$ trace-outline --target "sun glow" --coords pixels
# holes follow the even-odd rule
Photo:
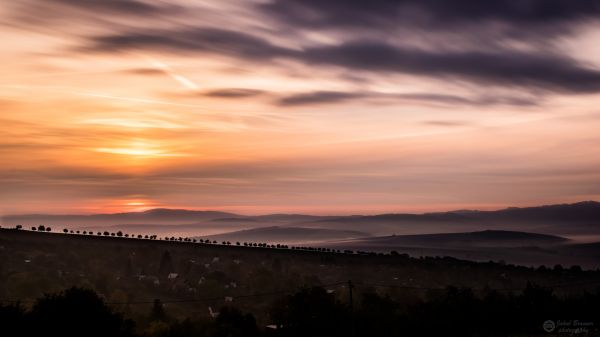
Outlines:
[[[136,201],[131,201],[123,203],[121,206],[116,205],[118,206],[116,207],[120,209],[120,211],[127,212],[136,212],[145,211],[154,207],[152,203],[148,203],[144,201],[138,200],[134,200]]]
[[[172,152],[167,149],[163,146],[156,144],[151,143],[144,141],[134,141],[126,146],[108,147],[103,147],[95,148],[94,151],[98,152],[118,155],[122,155],[139,158],[168,157],[177,157],[184,156],[184,154]]]
[[[105,212],[109,213],[113,212],[140,212],[159,207],[165,207],[161,203],[147,198],[143,195],[133,195],[129,198],[123,199],[108,200],[104,200],[101,207],[101,212]]]

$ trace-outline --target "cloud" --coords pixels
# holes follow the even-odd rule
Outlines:
[[[36,17],[40,20],[58,20],[68,18],[72,20],[81,18],[73,13],[84,14],[88,14],[98,16],[98,14],[109,14],[115,17],[142,17],[147,18],[175,14],[182,11],[184,7],[163,2],[153,1],[125,0],[23,0],[18,3],[13,13],[18,17]],[[32,11],[43,10],[44,15],[32,15]]]
[[[185,52],[207,52],[238,57],[247,59],[262,60],[267,60],[275,57],[293,54],[292,50],[276,46],[261,38],[245,33],[214,28],[197,27],[193,28],[158,30],[146,30],[132,31],[96,37],[92,39],[92,45],[88,48],[96,51],[109,52],[117,50],[146,49]]]
[[[179,52],[209,53],[234,57],[244,61],[267,62],[275,58],[288,58],[312,65],[343,67],[351,71],[375,72],[381,74],[407,74],[437,78],[447,78],[496,86],[517,87],[561,92],[582,93],[597,92],[600,88],[600,71],[586,66],[570,57],[546,51],[542,52],[530,52],[501,49],[486,51],[458,50],[428,50],[411,47],[394,45],[374,40],[364,40],[352,41],[336,45],[322,45],[298,50],[277,46],[262,38],[244,33],[226,30],[209,28],[186,29],[180,30],[137,31],[94,37],[90,48],[97,51],[107,51],[137,49],[149,49]],[[311,100],[321,99],[325,102],[347,98],[335,93],[321,93],[306,99]]]
[[[487,52],[471,51],[430,51],[394,46],[380,42],[368,41],[357,41],[336,46],[326,46],[309,49],[301,56],[307,63],[345,67],[349,69],[385,73],[393,72],[433,77],[437,78],[446,77],[492,85],[523,87],[568,92],[597,92],[600,88],[600,71],[583,66],[573,59],[563,55],[509,50],[499,50]]]
[[[143,20],[163,20],[160,22],[167,22],[168,18],[178,15],[188,10],[184,6],[155,1],[127,0],[22,0],[17,2],[6,3],[0,23],[10,26],[23,28],[45,34],[51,29],[54,36],[64,34],[73,36],[73,27],[78,26],[78,34],[90,28],[113,31],[134,24],[138,24]]]
[[[316,92],[303,93],[286,96],[281,98],[277,100],[277,104],[283,106],[287,106],[308,105],[312,104],[335,103],[364,97],[365,94],[349,92],[325,91],[314,91]]]
[[[334,0],[325,2],[313,0],[275,0],[267,3],[248,8],[249,14],[256,19],[267,15],[276,20],[269,29],[255,30],[239,25],[218,25],[214,22],[201,26],[171,22],[163,28],[150,28],[148,24],[110,26],[111,16],[102,17],[104,21],[94,23],[105,28],[99,35],[89,37],[82,50],[109,53],[130,50],[145,50],[189,54],[209,54],[230,57],[243,62],[272,64],[275,59],[290,59],[310,66],[339,67],[351,72],[368,72],[383,76],[402,74],[504,87],[512,87],[566,93],[594,93],[600,91],[600,71],[562,53],[550,43],[543,47],[538,44],[558,36],[572,33],[573,29],[589,21],[600,18],[600,2],[591,0],[571,1],[562,0],[496,1],[492,3],[465,0],[449,3],[433,0],[378,0],[366,2],[358,0]],[[167,15],[182,7],[178,5],[140,1],[102,0],[77,1],[73,0],[48,0],[51,2],[29,1],[22,8],[50,7],[48,17],[63,18],[56,23],[75,17],[73,11],[60,12],[62,8],[75,9],[88,12],[115,13],[114,18],[130,15]],[[309,43],[299,37],[302,31],[311,30],[325,33],[330,29],[336,29],[335,44]],[[303,99],[327,102],[349,99],[332,93],[320,93]],[[505,41],[515,39],[525,43],[528,48],[516,48]],[[287,35],[277,34],[278,30],[291,33]]]
[[[219,89],[215,89],[207,91],[202,93],[202,95],[210,97],[225,98],[240,98],[253,97],[266,93],[262,90],[242,88],[221,88]]]
[[[539,100],[532,98],[508,97],[481,97],[471,98],[455,95],[432,93],[384,93],[368,91],[352,92],[330,91],[315,91],[286,95],[274,101],[277,105],[289,107],[296,106],[341,103],[356,100],[374,100],[380,103],[388,102],[392,104],[409,101],[416,102],[435,103],[449,105],[471,105],[475,106],[496,105],[531,106],[538,105]]]
[[[158,5],[151,2],[138,1],[134,0],[84,0],[86,1],[78,0],[42,0],[47,4],[55,4],[96,12],[98,11],[116,13],[121,15],[125,14],[146,15],[150,14],[163,13],[176,7],[170,5],[163,5],[165,4]]]
[[[487,35],[493,30],[512,35],[519,32],[522,37],[532,33],[549,36],[567,34],[569,25],[576,25],[587,19],[597,19],[600,15],[600,3],[595,0],[570,1],[566,0],[534,0],[522,1],[518,0],[484,1],[460,0],[451,2],[434,0],[376,0],[367,2],[359,0],[332,0],[328,1],[310,0],[275,0],[260,5],[259,9],[269,16],[274,17],[283,24],[312,29],[342,29],[395,31],[400,27],[407,27],[417,29],[445,31],[450,30],[463,30],[467,34],[476,35],[482,32],[482,28],[487,25],[488,29],[483,29]],[[480,30],[467,30],[474,26],[479,26]]]

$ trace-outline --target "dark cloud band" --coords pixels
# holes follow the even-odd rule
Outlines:
[[[362,71],[377,72],[381,74],[392,73],[399,73],[440,78],[450,78],[489,85],[530,88],[561,92],[582,93],[596,92],[600,90],[600,71],[584,66],[572,58],[551,52],[526,52],[503,49],[488,51],[435,51],[404,47],[373,40],[352,41],[338,45],[317,46],[298,51],[274,45],[268,41],[245,33],[216,29],[199,28],[180,31],[168,30],[163,31],[133,32],[103,36],[93,38],[90,48],[96,51],[112,52],[116,50],[139,49],[152,49],[176,52],[199,53],[209,53],[234,57],[242,60],[267,62],[276,58],[288,58],[314,65],[343,67],[351,71]],[[326,99],[337,99],[335,94]]]
[[[313,28],[371,28],[394,29],[400,26],[406,26],[430,29],[455,29],[461,26],[470,26],[488,23],[500,24],[506,27],[519,27],[529,29],[543,29],[548,27],[580,22],[581,20],[598,18],[600,14],[600,2],[596,0],[582,0],[578,1],[564,0],[506,0],[490,1],[468,0],[445,1],[433,0],[331,0],[327,1],[315,0],[275,0],[259,6],[261,10],[284,23]]]

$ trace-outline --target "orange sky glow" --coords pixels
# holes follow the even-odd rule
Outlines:
[[[133,1],[137,7],[119,7],[94,0],[86,7],[64,0],[42,1],[27,0],[3,4],[0,15],[0,214],[33,213],[84,213],[139,211],[157,207],[221,210],[247,214],[280,213],[346,214],[426,211],[472,208],[486,209],[600,199],[600,23],[590,20],[572,23],[568,32],[537,43],[491,31],[498,45],[481,45],[471,33],[423,30],[421,22],[392,31],[370,25],[351,28],[309,25],[283,17],[264,1]],[[390,44],[399,53],[413,49],[421,53],[473,55],[556,55],[550,62],[569,61],[568,71],[586,72],[589,84],[567,83],[550,76],[531,74],[512,82],[497,71],[446,68],[452,61],[426,65],[386,62],[383,50],[374,60],[352,59],[352,53],[334,54],[335,48],[358,45],[360,39]],[[486,67],[486,61],[472,64],[472,68]],[[519,63],[513,60],[506,63],[507,69]]]

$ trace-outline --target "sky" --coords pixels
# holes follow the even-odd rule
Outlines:
[[[194,0],[151,1],[135,0],[22,0],[2,3],[0,15],[0,214],[37,213],[85,213],[138,211],[158,207],[220,210],[251,214],[277,213],[362,214],[492,208],[600,200],[600,1],[540,0],[485,1],[387,0]]]

